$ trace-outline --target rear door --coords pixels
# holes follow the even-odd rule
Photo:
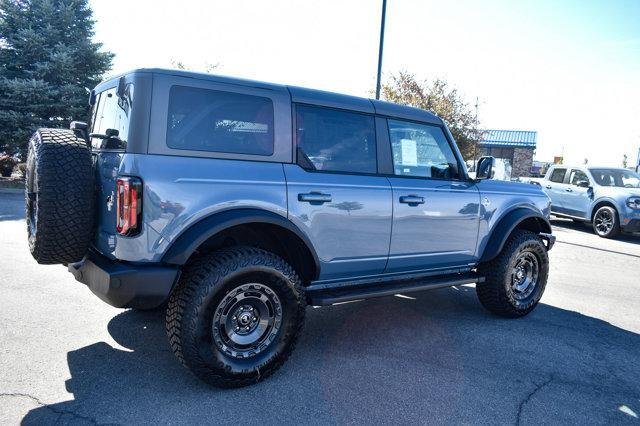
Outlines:
[[[544,190],[550,198],[552,203],[551,208],[552,212],[565,213],[564,204],[564,195],[568,186],[568,185],[564,183],[567,168],[563,167],[554,167],[549,173],[549,179],[543,182],[543,186]]]
[[[372,114],[311,105],[297,104],[295,108],[295,134],[297,153],[297,164],[284,164],[287,186],[289,218],[310,237],[321,263],[321,280],[378,274],[384,271],[388,254],[392,220],[391,187],[386,177],[377,175],[375,120]]]
[[[388,262],[386,272],[395,272],[411,270],[430,270],[468,265],[475,262],[479,220],[480,192],[473,181],[461,179],[460,165],[449,140],[440,126],[393,119],[388,119],[387,123],[393,162],[393,176],[389,178],[393,193],[393,228]]]

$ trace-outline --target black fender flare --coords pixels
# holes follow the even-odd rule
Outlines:
[[[192,225],[175,239],[162,257],[162,263],[177,265],[184,265],[197,248],[208,239],[218,233],[234,226],[251,223],[262,223],[280,226],[292,232],[301,239],[313,257],[317,273],[320,269],[320,262],[311,242],[307,236],[293,223],[285,217],[273,212],[257,209],[239,208],[219,212],[204,218]]]
[[[539,232],[545,234],[552,234],[551,226],[548,220],[540,212],[530,208],[524,207],[520,207],[506,213],[493,228],[491,232],[487,243],[484,248],[480,262],[484,262],[494,259],[501,251],[509,236],[517,226],[527,219],[534,218],[538,219],[540,229]],[[550,250],[550,245],[547,246]]]

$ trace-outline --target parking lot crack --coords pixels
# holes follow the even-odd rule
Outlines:
[[[518,409],[516,420],[516,425],[521,425],[522,416],[524,408],[531,399],[542,389],[553,381],[553,375],[550,378],[542,383],[538,384],[533,382],[536,387],[520,402]]]
[[[65,410],[56,408],[43,402],[38,398],[32,395],[25,393],[0,393],[0,397],[19,398],[26,398],[32,401],[39,406],[48,410],[53,413],[58,415],[56,422],[64,415],[69,415],[77,419],[86,421],[92,424],[99,425],[107,425],[103,423],[98,423],[96,419],[94,418],[82,415],[72,410]]]

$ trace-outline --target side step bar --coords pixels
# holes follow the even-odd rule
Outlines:
[[[454,286],[482,282],[486,279],[472,272],[456,274],[449,275],[391,282],[377,283],[367,286],[342,287],[331,289],[313,289],[307,292],[307,296],[309,304],[315,306],[326,306],[338,303],[371,298],[388,296],[401,293],[407,293]]]

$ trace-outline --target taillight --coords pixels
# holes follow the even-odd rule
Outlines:
[[[142,200],[142,184],[139,178],[132,177],[121,177],[117,179],[116,204],[116,229],[119,234],[129,236],[137,234],[139,232],[141,224]]]

